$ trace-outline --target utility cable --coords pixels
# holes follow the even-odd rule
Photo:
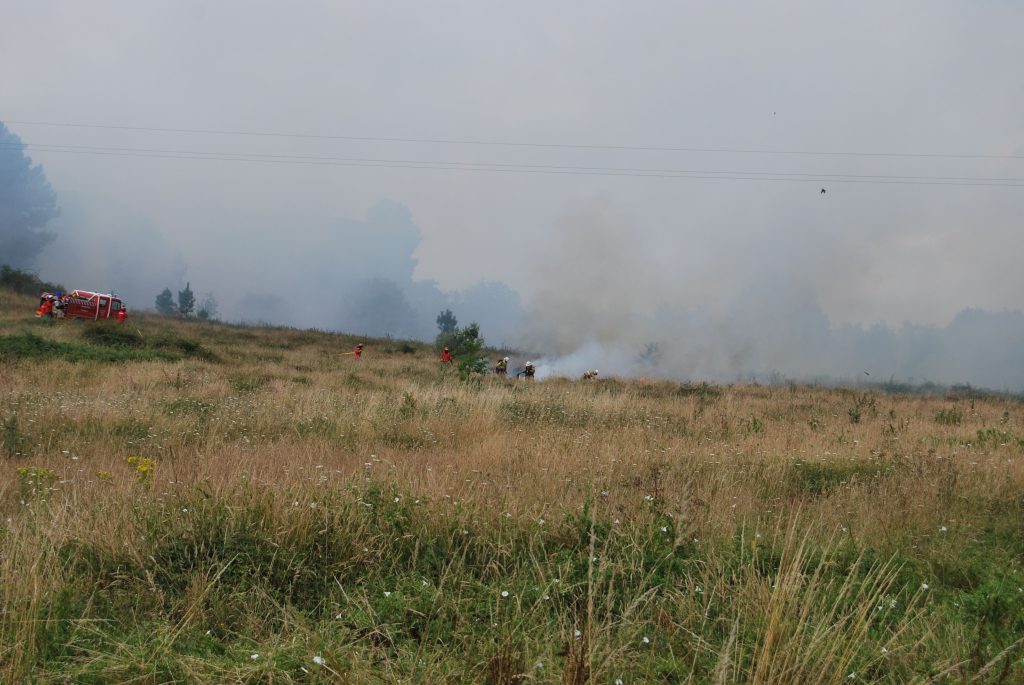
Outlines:
[[[217,129],[157,127],[16,120],[7,120],[6,123],[27,126],[33,126],[195,134],[350,141],[355,142],[374,142],[518,147],[560,149],[579,149],[658,152],[714,153],[772,155],[915,158],[979,159],[1000,160],[1024,160],[1024,155],[967,154],[951,153],[923,153],[880,151],[829,151],[708,147],[647,146],[607,144],[545,143],[539,142],[403,137],[391,137],[250,131]]]

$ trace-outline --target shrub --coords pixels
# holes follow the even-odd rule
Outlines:
[[[0,287],[7,288],[18,294],[37,296],[42,292],[50,292],[63,291],[64,287],[59,284],[43,281],[35,274],[3,265],[0,269]]]

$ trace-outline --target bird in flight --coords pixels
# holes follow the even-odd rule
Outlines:
[[[826,194],[826,189],[822,188],[820,191],[820,194]]]

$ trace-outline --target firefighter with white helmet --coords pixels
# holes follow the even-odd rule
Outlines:
[[[584,380],[594,380],[598,377],[599,373],[598,369],[589,370],[584,372],[582,378]]]
[[[509,361],[509,357],[506,356],[499,360],[496,364],[494,368],[494,372],[496,375],[505,376],[507,375],[508,365]]]
[[[527,381],[533,381],[535,376],[536,368],[532,362],[533,361],[527,361],[524,366],[522,370],[516,376],[523,375]]]

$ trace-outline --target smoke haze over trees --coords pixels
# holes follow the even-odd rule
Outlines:
[[[948,0],[822,4],[813,0],[780,0],[779,3],[540,3],[532,0],[493,10],[477,3],[9,3],[0,24],[1,115],[42,165],[60,200],[61,213],[32,234],[45,244],[32,264],[44,278],[70,287],[117,291],[133,310],[193,280],[217,294],[221,319],[434,339],[437,312],[476,322],[487,341],[548,360],[537,372],[615,372],[687,379],[814,378],[936,381],[1021,389],[1024,366],[1018,312],[1024,307],[1024,90],[1017,69],[992,67],[1024,63],[1024,3],[959,3]],[[27,259],[40,245],[0,247],[0,262]]]
[[[423,237],[406,206],[389,200],[373,204],[365,219],[341,219],[321,227],[310,227],[291,236],[289,253],[279,255],[275,273],[256,280],[277,282],[278,291],[253,290],[242,295],[237,313],[229,308],[226,296],[221,304],[224,315],[254,322],[270,322],[345,331],[360,335],[405,337],[426,340],[434,339],[437,311],[451,309],[458,318],[478,321],[491,340],[510,341],[521,324],[522,310],[518,294],[503,283],[481,282],[456,291],[443,291],[436,282],[414,277],[417,261],[414,255]],[[244,244],[232,250],[244,260],[262,260],[254,254],[255,245]]]
[[[778,379],[805,381],[846,382],[863,380],[945,384],[967,383],[999,390],[1024,393],[1024,313],[1017,311],[989,312],[975,308],[962,310],[948,325],[925,325],[909,321],[900,325],[835,323],[828,317],[808,276],[816,257],[812,247],[790,243],[791,254],[776,250],[770,261],[749,264],[743,271],[726,271],[713,276],[701,270],[702,282],[686,271],[651,270],[658,259],[621,211],[603,201],[595,201],[564,219],[534,272],[541,292],[528,304],[523,344],[546,355],[538,364],[538,377],[556,374],[575,376],[595,366],[605,375],[616,374],[729,382]],[[572,262],[571,270],[557,267]],[[655,349],[656,361],[646,351]]]
[[[109,197],[86,197],[79,193],[64,191],[62,195],[62,215],[53,222],[57,228],[57,237],[39,256],[37,262],[41,273],[54,274],[71,288],[117,293],[130,308],[152,308],[155,295],[168,286],[175,292],[185,286],[186,265],[182,253],[155,225],[153,220]]]
[[[56,194],[39,164],[33,166],[31,158],[25,155],[21,140],[0,121],[0,262],[15,268],[34,267],[37,256],[55,238],[54,234],[45,230],[47,226],[59,213]]]

